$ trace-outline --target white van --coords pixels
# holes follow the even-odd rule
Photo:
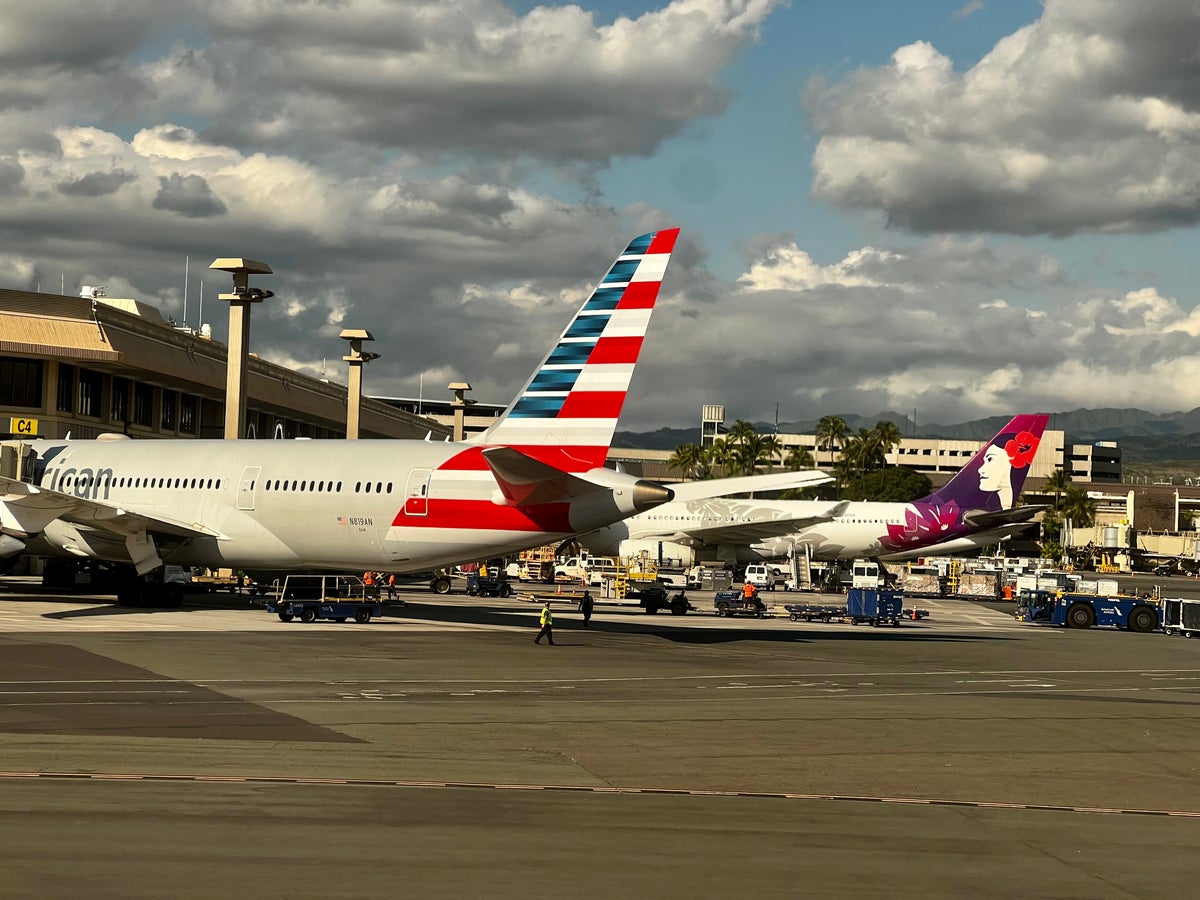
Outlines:
[[[744,583],[750,583],[760,590],[774,591],[776,583],[780,580],[780,570],[772,566],[764,564],[751,564],[746,567],[744,578]]]
[[[853,562],[851,587],[858,588],[877,589],[882,587],[882,579],[878,564],[868,560],[858,559]]]

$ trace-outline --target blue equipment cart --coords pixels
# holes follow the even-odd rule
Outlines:
[[[902,608],[903,592],[894,590],[859,588],[852,588],[848,591],[845,618],[854,624],[867,623],[873,626],[889,623],[894,626],[898,626]]]

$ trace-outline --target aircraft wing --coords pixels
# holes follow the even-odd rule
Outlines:
[[[816,470],[781,472],[762,475],[743,476],[670,484],[675,500],[697,500],[760,491],[773,491],[811,487],[832,482],[833,478],[826,473]]]
[[[114,504],[99,500],[79,497],[46,489],[0,475],[0,527],[17,530],[29,535],[38,534],[51,522],[58,519],[112,533],[123,538],[144,533],[163,534],[178,537],[221,537],[220,533],[198,523],[185,523],[163,516],[131,513]]]
[[[964,517],[964,523],[977,528],[992,528],[998,526],[1029,521],[1038,513],[1048,508],[1048,505],[1025,505],[1012,508],[993,511],[970,511]]]
[[[787,515],[767,520],[716,524],[705,527],[691,527],[663,534],[664,538],[684,537],[709,544],[727,543],[748,545],[759,541],[793,534],[813,525],[829,522],[844,512],[849,504],[848,500],[830,506],[813,515]]]

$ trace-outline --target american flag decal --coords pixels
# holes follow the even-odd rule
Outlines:
[[[336,519],[336,523],[339,525],[348,525],[349,521],[347,517],[343,516],[338,516]]]

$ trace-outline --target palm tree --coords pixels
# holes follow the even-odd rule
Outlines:
[[[1096,500],[1087,496],[1086,491],[1070,483],[1062,493],[1061,504],[1058,508],[1059,515],[1064,519],[1070,519],[1074,527],[1087,528],[1094,524],[1098,505]]]
[[[679,445],[667,462],[669,468],[678,471],[686,478],[695,478],[697,470],[703,466],[703,450],[699,445],[692,443]]]
[[[738,419],[733,423],[728,432],[726,438],[730,443],[737,445],[743,445],[752,437],[756,435],[756,431],[753,425],[746,420]]]
[[[773,468],[776,458],[781,456],[783,447],[781,442],[777,435],[769,434],[761,437],[760,446],[760,458],[757,464],[764,463],[768,466],[769,471]]]
[[[790,449],[784,461],[785,468],[790,471],[800,471],[815,468],[815,462],[811,452],[805,447],[798,445]]]
[[[885,456],[901,443],[902,436],[898,427],[893,421],[879,421],[872,430],[876,442]]]
[[[1042,490],[1046,493],[1053,493],[1054,497],[1054,508],[1059,508],[1060,495],[1070,487],[1072,483],[1072,479],[1070,473],[1066,470],[1062,468],[1056,468],[1045,480]]]
[[[833,452],[835,448],[842,445],[849,432],[849,428],[844,418],[838,416],[826,415],[819,421],[816,433],[816,449],[828,451],[830,455],[829,462],[833,464]]]
[[[719,437],[704,452],[704,466],[706,478],[716,477],[718,470],[723,476],[733,461],[733,449],[725,439]]]

